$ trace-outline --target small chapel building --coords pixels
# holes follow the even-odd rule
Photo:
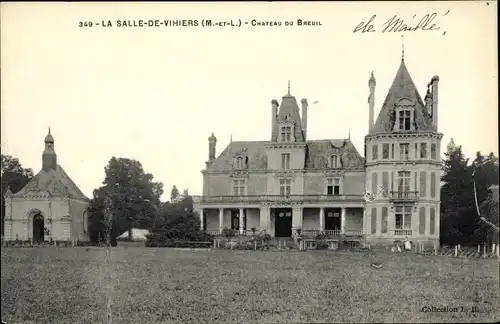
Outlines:
[[[20,240],[38,242],[54,240],[59,241],[89,241],[89,236],[87,230],[87,211],[89,200],[71,179],[61,166],[57,164],[57,157],[54,147],[54,139],[50,131],[45,138],[45,148],[42,155],[42,168],[27,185],[14,194],[8,189],[5,195],[5,241]]]

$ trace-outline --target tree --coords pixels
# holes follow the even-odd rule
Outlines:
[[[453,145],[449,145],[443,161],[443,167],[444,173],[441,179],[444,183],[441,189],[441,243],[448,244],[464,244],[474,233],[478,219],[474,215],[474,202],[472,176],[472,169],[468,164],[468,160],[462,152],[461,146],[455,146],[452,141]]]
[[[157,215],[153,226],[147,238],[146,246],[173,246],[176,241],[208,241],[212,239],[212,237],[201,230],[199,217],[198,213],[193,211],[193,202],[192,197],[183,197],[183,199],[175,204],[169,203],[165,203]]]
[[[2,218],[2,234],[3,236],[4,226],[3,228],[5,213],[5,205],[4,196],[7,191],[7,188],[10,188],[11,192],[15,193],[22,189],[34,176],[32,169],[23,167],[17,158],[15,158],[9,155],[3,155],[2,153],[1,158],[2,167],[1,174],[1,200],[2,208],[1,212]]]
[[[453,145],[449,145],[443,163],[444,174],[441,179],[444,183],[441,189],[441,243],[448,244],[475,244],[482,243],[486,237],[486,233],[483,229],[482,223],[477,212],[474,191],[473,172],[476,170],[474,177],[476,187],[479,207],[487,199],[487,188],[492,184],[498,183],[498,159],[492,154],[484,156],[478,151],[473,162],[469,165],[469,161],[462,152],[461,146],[455,146],[453,142]]]
[[[174,185],[171,191],[170,198],[170,202],[175,203],[180,196],[180,193],[176,186]]]
[[[489,191],[490,186],[494,184],[498,184],[499,169],[498,166],[498,159],[492,152],[488,156],[484,156],[478,151],[472,166],[475,170],[474,179],[476,186],[476,193],[480,216],[482,216],[494,224],[498,225],[498,202]],[[478,220],[479,225],[476,229],[475,236],[482,243],[486,241],[493,243],[498,243],[498,233],[488,223]],[[476,211],[476,218],[479,217],[477,209]]]
[[[113,218],[112,229],[112,237],[115,238],[124,232],[128,231],[129,240],[132,238],[132,228],[150,229],[155,218],[156,211],[161,204],[160,197],[163,193],[163,183],[153,181],[153,175],[149,173],[145,173],[141,163],[132,159],[112,157],[105,169],[105,178],[102,186],[94,191],[94,196],[91,202],[89,225],[92,229],[92,236],[94,240],[98,236],[104,232],[105,205],[104,201],[104,197],[110,197],[111,203],[110,210]]]
[[[498,199],[495,199],[494,195],[490,193],[488,197],[481,206],[481,215],[485,217],[488,221],[492,223],[498,227],[499,225],[499,203]],[[489,224],[485,222],[481,222],[481,231],[484,233],[485,239],[488,243],[492,243],[499,244],[499,234],[498,230],[494,228]]]

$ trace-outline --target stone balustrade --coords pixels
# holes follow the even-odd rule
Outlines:
[[[357,194],[349,194],[345,195],[290,195],[286,196],[278,195],[256,195],[234,196],[230,195],[212,196],[192,196],[194,204],[211,204],[234,203],[253,203],[257,204],[265,202],[299,202],[303,203],[314,202],[339,202],[343,201],[360,202],[364,202],[364,196]]]

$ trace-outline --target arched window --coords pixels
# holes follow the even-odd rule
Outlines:
[[[292,140],[292,130],[291,126],[282,126],[281,129],[281,141],[284,142],[291,142]]]
[[[244,157],[237,157],[235,160],[234,165],[235,169],[243,169],[244,167],[244,161],[246,161],[242,158]]]
[[[329,160],[329,167],[332,168],[339,168],[339,160],[337,155],[330,155]]]
[[[396,105],[396,122],[394,126],[394,131],[410,131],[414,130],[414,109],[415,105],[411,100],[407,98],[402,98]]]
[[[83,228],[84,232],[87,232],[88,228],[88,214],[87,210],[84,210],[83,213]]]

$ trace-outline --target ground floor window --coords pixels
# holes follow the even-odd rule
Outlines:
[[[395,228],[398,229],[411,229],[411,220],[412,206],[398,206],[396,207],[395,220]]]

